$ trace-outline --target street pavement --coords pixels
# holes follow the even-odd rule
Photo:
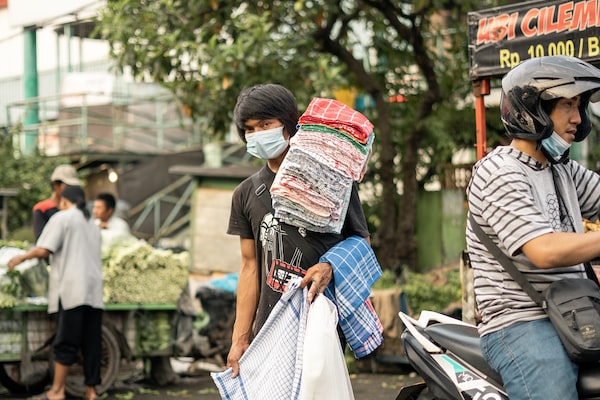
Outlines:
[[[220,400],[221,398],[216,387],[209,374],[207,373],[191,377],[181,377],[180,382],[166,387],[157,387],[143,380],[126,382],[122,381],[117,382],[114,387],[102,396],[103,399],[126,400],[157,400],[161,399]],[[415,374],[410,372],[402,374],[380,374],[366,373],[350,374],[355,400],[394,400],[402,386],[418,381],[419,377]],[[20,399],[27,398],[27,395],[18,396],[5,393],[1,394],[0,387],[0,399]]]
[[[169,399],[220,400],[220,396],[217,389],[209,375],[183,378],[180,383],[166,388],[155,389],[144,387],[137,388],[131,387],[111,390],[108,399],[123,399],[146,400]],[[416,374],[382,374],[360,373],[351,375],[351,379],[355,400],[394,400],[402,386],[406,385],[419,380]]]

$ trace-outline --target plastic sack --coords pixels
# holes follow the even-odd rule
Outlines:
[[[38,296],[43,297],[47,295],[49,278],[47,262],[35,258],[26,260],[15,267],[15,270],[20,273],[20,282],[24,296]],[[8,246],[0,248],[0,269],[7,269],[7,265],[10,259],[18,255],[26,253],[23,249]]]
[[[341,400],[354,399],[352,386],[337,331],[337,325],[338,319],[336,306],[327,298],[323,295],[319,295],[310,306],[308,316],[304,340],[302,375],[299,400],[325,400],[336,399]]]
[[[236,293],[238,284],[238,277],[239,273],[231,273],[219,278],[215,278],[210,280],[208,284],[211,286],[218,288],[231,293]]]

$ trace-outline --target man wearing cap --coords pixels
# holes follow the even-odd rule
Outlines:
[[[32,217],[35,240],[37,241],[43,229],[50,217],[58,211],[58,206],[62,192],[66,185],[81,186],[81,183],[77,176],[77,172],[73,166],[68,164],[62,164],[55,168],[51,176],[51,183],[53,191],[50,197],[35,204],[33,208]]]

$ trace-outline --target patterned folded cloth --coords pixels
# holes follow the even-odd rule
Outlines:
[[[269,317],[261,329],[239,361],[239,374],[236,378],[232,378],[232,368],[218,373],[210,373],[223,399],[238,400],[252,400],[268,398],[275,400],[299,399],[302,370],[302,354],[304,337],[308,312],[307,290],[298,289],[301,279],[290,281],[287,289],[273,309]]]
[[[327,262],[332,265],[334,276],[334,285],[329,285],[323,293],[338,306],[339,324],[350,347],[353,351],[357,359],[363,357],[374,351],[383,341],[383,327],[369,299],[371,287],[382,276],[382,270],[371,247],[365,239],[357,236],[352,236],[337,244],[331,248],[320,258],[320,262]]]
[[[298,131],[290,140],[291,147],[297,147],[309,154],[320,163],[336,169],[347,176],[358,182],[362,177],[362,172],[368,160],[368,150],[364,149],[365,153],[359,150],[348,141],[337,136],[326,133],[313,131],[304,129],[305,125],[301,125]]]
[[[313,98],[309,104],[306,110],[299,120],[299,124],[322,124],[330,126],[340,130],[349,132],[355,139],[361,143],[367,143],[369,135],[373,132],[373,125],[364,115],[341,102],[333,99]]]
[[[368,155],[369,146],[369,142],[365,143],[361,143],[357,141],[354,137],[346,132],[342,131],[326,125],[320,124],[299,124],[298,129],[299,129],[294,137],[296,137],[299,132],[310,132],[319,133],[334,137],[352,146],[356,150],[360,152],[364,155]],[[369,138],[374,137],[373,133],[369,134]]]
[[[352,186],[352,178],[343,174],[337,169],[329,166],[315,158],[313,154],[307,152],[302,148],[295,146],[291,147],[283,161],[278,172],[279,177],[291,176],[302,180],[312,187],[318,193],[325,198],[334,201],[340,199],[340,192],[343,192]],[[278,180],[277,174],[275,180]]]
[[[366,171],[374,136],[373,126],[365,116],[342,103],[332,99],[314,98],[299,121],[299,131],[290,139],[290,148],[279,169],[270,190],[276,217],[282,221],[295,226],[303,227],[311,231],[329,233],[341,233],[351,196],[353,181],[361,181]]]
[[[314,155],[296,146],[291,146],[276,175],[270,191],[276,218],[291,225],[303,227],[314,232],[340,233],[343,225],[351,195],[353,182],[352,178],[345,175],[337,169],[320,162]]]

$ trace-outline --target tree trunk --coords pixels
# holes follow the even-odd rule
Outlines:
[[[381,95],[378,97],[374,97],[377,111],[377,132],[380,144],[380,176],[382,188],[380,221],[381,219],[381,223],[377,230],[377,235],[374,241],[374,245],[378,248],[378,259],[383,269],[389,269],[396,272],[401,266],[397,257],[396,250],[398,243],[398,239],[396,236],[396,226],[393,222],[396,218],[397,193],[394,178],[394,159],[396,155],[395,147],[393,143],[388,111],[385,99]]]
[[[397,221],[397,226],[396,255],[399,260],[412,271],[418,271],[417,245],[415,237],[416,227],[416,215],[418,187],[416,173],[418,161],[418,153],[419,139],[423,133],[417,129],[412,131],[405,144],[402,159],[403,183],[403,192],[401,199]],[[403,271],[395,270],[397,276]]]

